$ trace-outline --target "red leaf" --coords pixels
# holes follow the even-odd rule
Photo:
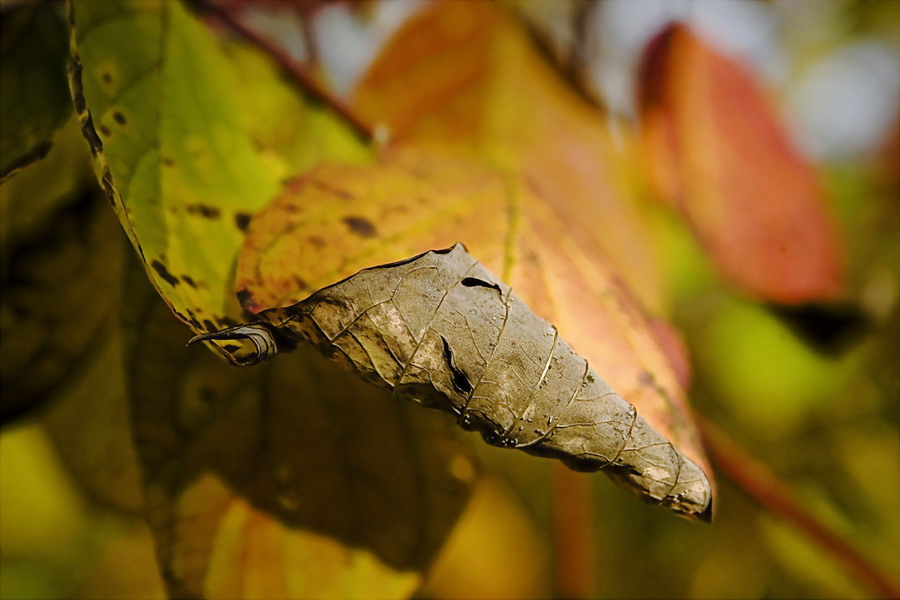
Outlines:
[[[835,225],[830,217],[814,169],[794,147],[764,92],[740,65],[716,51],[682,25],[670,25],[653,40],[646,51],[640,73],[640,109],[643,122],[643,140],[654,185],[661,196],[680,209],[724,276],[744,290],[761,298],[786,304],[833,298],[841,289],[840,246]]]

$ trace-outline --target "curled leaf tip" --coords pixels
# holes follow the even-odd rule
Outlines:
[[[187,347],[199,341],[214,341],[247,339],[251,341],[255,348],[255,354],[252,360],[246,362],[234,363],[243,366],[249,366],[271,358],[278,352],[278,346],[273,335],[265,325],[258,323],[250,323],[212,332],[196,335],[188,341]]]

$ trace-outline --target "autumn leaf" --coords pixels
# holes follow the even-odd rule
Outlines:
[[[137,328],[135,353],[130,364],[130,391],[137,449],[144,468],[148,515],[156,540],[162,571],[172,596],[213,598],[408,597],[421,583],[421,572],[430,564],[464,505],[477,470],[469,453],[448,432],[449,424],[416,407],[392,400],[313,352],[301,352],[296,361],[286,361],[251,370],[234,370],[204,350],[195,349],[184,359],[172,361],[172,351],[183,352],[183,330],[160,303],[132,297],[130,319]]]
[[[319,159],[322,151],[358,157],[366,154],[339,125],[302,108],[271,65],[263,65],[243,48],[229,52],[177,2],[114,3],[76,0],[71,3],[72,33],[71,91],[80,120],[95,159],[96,174],[158,291],[180,319],[197,331],[212,331],[234,322],[241,311],[230,290],[234,258],[251,215],[276,192],[278,179]],[[331,145],[315,141],[310,132],[331,135]],[[282,114],[267,112],[273,108],[290,112],[287,125]],[[125,38],[134,52],[118,52]],[[253,93],[243,90],[245,77],[254,84]],[[305,129],[310,122],[316,122],[313,132]]]
[[[386,155],[377,166],[323,165],[308,175],[288,184],[281,196],[254,219],[238,267],[238,293],[247,308],[255,312],[296,302],[362,268],[390,262],[434,248],[446,247],[463,238],[471,254],[492,271],[500,273],[535,312],[546,319],[555,319],[560,332],[608,381],[638,409],[639,414],[697,464],[704,464],[702,452],[693,440],[694,433],[675,374],[656,343],[651,325],[601,260],[589,261],[576,246],[566,243],[560,229],[566,226],[546,209],[546,203],[530,189],[483,166],[417,149]]]
[[[52,145],[51,137],[65,122],[71,112],[66,86],[65,69],[66,46],[65,41],[65,22],[57,4],[48,2],[6,7],[2,13],[2,39],[0,43],[0,149],[0,178],[4,178],[24,167],[46,156]]]
[[[661,32],[646,51],[640,74],[640,105],[644,143],[652,177],[658,193],[682,213],[722,274],[741,289],[763,299],[787,304],[832,299],[841,291],[841,246],[814,169],[793,146],[769,99],[746,71],[682,25],[673,25]]]

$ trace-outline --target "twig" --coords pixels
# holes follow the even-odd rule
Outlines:
[[[880,598],[900,598],[900,587],[858,551],[846,540],[809,512],[763,463],[750,455],[716,426],[704,419],[698,419],[705,447],[714,465],[739,489],[766,510],[790,523],[836,561],[853,579]]]
[[[551,477],[554,554],[553,559],[553,576],[556,595],[565,598],[594,598],[597,594],[596,560],[594,543],[596,539],[589,481],[584,474],[574,472],[560,463],[554,461],[551,467]]]
[[[286,52],[257,32],[243,24],[233,13],[231,9],[219,6],[207,0],[193,0],[193,4],[202,12],[218,19],[221,23],[248,43],[270,57],[291,79],[311,101],[326,105],[342,118],[363,142],[370,143],[374,140],[374,131],[372,127],[352,111],[350,107],[324,87]]]

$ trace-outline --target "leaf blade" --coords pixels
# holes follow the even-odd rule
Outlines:
[[[641,66],[640,109],[652,180],[658,193],[682,213],[724,277],[743,290],[762,299],[789,304],[834,299],[842,287],[841,242],[812,165],[793,147],[771,104],[759,86],[739,64],[714,49],[684,26],[674,25],[662,31],[648,47]]]

